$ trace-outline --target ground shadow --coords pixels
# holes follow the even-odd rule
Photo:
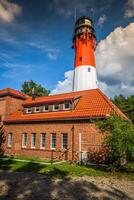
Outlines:
[[[39,173],[44,166],[37,163],[31,163],[33,162],[26,163],[22,166],[17,168],[14,172],[10,172],[10,166],[8,161],[6,161],[5,164],[3,162],[3,169],[5,166],[8,171],[4,170],[0,171],[0,199],[3,200],[41,200],[64,200],[62,199],[69,200],[102,200],[100,199],[107,200],[115,199],[126,200],[133,200],[123,192],[116,188],[112,188],[105,189],[101,188],[93,182],[89,180],[77,179],[73,179],[68,176],[68,172],[65,169],[61,170],[56,167],[56,164],[51,170],[44,173]],[[34,170],[36,172],[30,172]],[[54,179],[57,178],[59,179]]]

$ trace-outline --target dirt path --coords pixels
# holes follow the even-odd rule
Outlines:
[[[14,172],[0,171],[0,200],[91,200],[130,200],[134,199],[134,181],[112,178],[107,178],[103,177],[103,178],[86,177],[75,179],[66,178],[62,179],[55,179],[55,180],[50,177],[40,174],[25,172]]]

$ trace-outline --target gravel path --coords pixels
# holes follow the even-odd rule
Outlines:
[[[49,176],[41,174],[25,172],[14,172],[0,171],[0,200],[134,200],[134,181],[121,179],[100,177],[91,177],[75,178],[71,179],[69,178],[57,179],[53,179]]]

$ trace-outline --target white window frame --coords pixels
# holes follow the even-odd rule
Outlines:
[[[59,104],[55,104],[53,106],[53,111],[59,111]],[[55,109],[55,105],[56,107],[58,105],[58,109]]]
[[[32,113],[32,107],[28,107],[27,109],[26,107],[26,113]]]
[[[22,136],[22,148],[26,148],[27,144],[27,133],[23,133]],[[24,140],[25,142],[24,138],[26,135],[26,144],[24,144]],[[24,137],[24,135],[25,135],[25,136]]]
[[[46,143],[46,133],[41,133],[40,142],[40,147],[41,149],[45,149]],[[45,137],[45,143],[43,147],[42,145],[42,140],[43,142],[42,138],[43,140],[43,134]]]
[[[33,150],[36,146],[36,133],[32,133],[31,136],[31,148],[33,148]],[[35,135],[35,143],[34,141],[35,145],[33,147],[33,135]]]
[[[13,134],[12,133],[8,133],[8,147],[12,147],[13,141]]]
[[[54,150],[56,149],[56,142],[57,138],[56,137],[56,133],[51,133],[51,149]],[[53,139],[53,135],[55,135],[55,147],[52,147],[53,141],[52,143]]]
[[[39,113],[41,109],[40,106],[36,106],[35,108],[34,106],[34,111],[35,113]],[[40,110],[37,110],[38,109]]]
[[[47,104],[43,106],[43,111],[45,112],[49,112],[49,105]],[[48,106],[48,110],[45,109],[46,105]]]
[[[63,109],[66,110],[70,110],[70,104],[71,103],[67,102],[63,104]],[[65,108],[65,104],[69,104],[69,108]]]
[[[63,133],[62,133],[61,137],[61,141],[62,149],[67,149],[68,147],[68,134],[67,133]],[[67,147],[65,147],[67,148],[63,147],[63,136],[66,134],[67,138]]]

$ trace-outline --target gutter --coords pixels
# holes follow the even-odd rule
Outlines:
[[[98,117],[82,117],[72,118],[74,117],[70,118],[66,118],[62,119],[64,118],[54,119],[39,119],[25,120],[21,119],[23,120],[15,120],[7,121],[9,120],[5,121],[7,120],[4,121],[4,125],[11,124],[15,124],[28,123],[32,123],[37,122],[35,123],[46,122],[56,122],[67,121],[71,121],[76,120],[74,121],[85,120],[99,119],[103,119],[107,117],[105,116],[100,116]]]

